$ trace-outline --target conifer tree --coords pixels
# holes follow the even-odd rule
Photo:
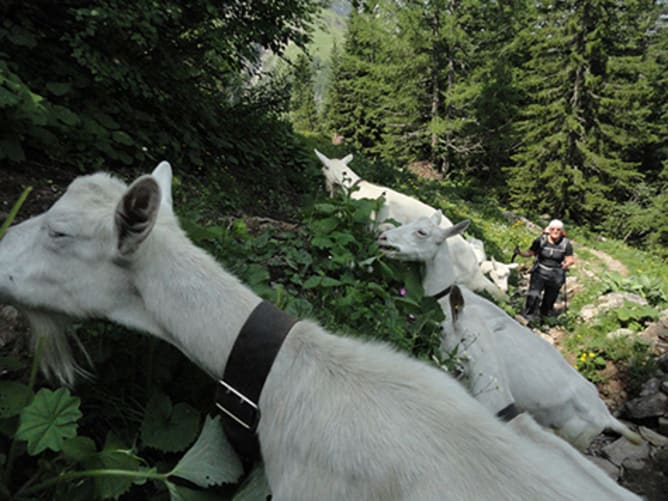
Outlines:
[[[294,127],[299,130],[310,131],[315,131],[318,127],[318,117],[315,100],[314,81],[314,73],[312,69],[312,62],[306,53],[301,53],[296,60],[293,66],[291,76],[292,88],[290,98],[290,119]]]
[[[526,98],[522,121],[517,124],[522,144],[513,158],[515,164],[507,169],[512,204],[534,213],[544,212],[578,221],[601,222],[610,211],[614,202],[627,199],[633,186],[640,180],[638,159],[630,154],[633,130],[641,130],[646,111],[643,103],[647,88],[638,82],[638,56],[642,55],[642,47],[629,48],[626,40],[639,38],[644,26],[638,19],[642,9],[641,2],[618,2],[607,0],[571,1],[558,3],[540,2],[536,21],[529,24],[522,36],[531,56],[519,73],[518,83]],[[630,106],[634,113],[622,116]]]
[[[332,80],[328,94],[326,109],[326,122],[332,132],[342,135],[345,140],[358,147],[366,149],[370,155],[377,154],[380,148],[384,131],[383,99],[387,95],[386,80],[383,75],[383,64],[389,42],[386,38],[385,19],[362,14],[354,9],[350,16],[348,27],[344,42],[344,49],[332,62]]]

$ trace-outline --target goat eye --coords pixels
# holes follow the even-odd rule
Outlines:
[[[49,229],[48,233],[50,238],[56,239],[63,238],[69,236],[68,234],[51,229]]]
[[[428,236],[428,232],[422,229],[418,229],[420,230],[417,230],[417,235],[420,237],[426,237]]]

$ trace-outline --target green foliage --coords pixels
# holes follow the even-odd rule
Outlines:
[[[227,267],[254,288],[256,292],[291,313],[300,316],[315,316],[326,328],[386,340],[412,353],[428,358],[437,353],[442,312],[435,300],[423,297],[418,268],[385,261],[369,228],[370,214],[380,206],[377,200],[354,200],[348,195],[341,198],[315,203],[306,215],[304,226],[286,229],[250,227],[248,222],[236,220],[224,228],[213,226],[205,229],[189,220],[184,225],[190,237],[207,246],[224,261]]]
[[[234,483],[241,477],[243,470],[241,463],[227,441],[222,428],[219,416],[212,419],[207,417],[199,437],[196,442],[171,471],[170,474],[187,480],[201,487],[208,487],[225,483]]]
[[[546,213],[582,224],[638,246],[652,246],[664,256],[668,236],[665,231],[666,197],[666,116],[667,32],[660,19],[661,4],[651,0],[564,2],[466,2],[408,2],[399,7],[393,2],[362,2],[352,11],[343,49],[332,56],[333,69],[324,118],[330,130],[343,135],[349,146],[363,150],[368,156],[389,161],[396,169],[416,161],[428,163],[454,180],[463,180],[485,186],[488,194],[497,197],[525,215],[536,216]]]
[[[292,84],[292,88],[290,100],[290,120],[297,130],[311,131],[315,131],[319,129],[318,117],[316,108],[315,93],[314,71],[312,68],[312,63],[308,56],[301,54],[294,64],[291,78]]]
[[[68,2],[26,4],[12,0],[0,5],[0,108],[3,118],[0,128],[0,160],[15,165],[38,163],[72,171],[115,170],[150,166],[164,159],[189,170],[232,171],[238,175],[237,183],[254,187],[256,179],[269,173],[279,180],[299,173],[307,164],[295,152],[300,148],[289,125],[281,116],[288,104],[288,87],[279,79],[268,82],[247,69],[259,64],[262,46],[280,53],[290,41],[304,47],[309,37],[312,15],[321,7],[313,0],[270,2],[263,0],[237,0],[223,3],[207,0],[186,4],[173,0],[157,3],[147,0],[135,2],[132,9],[119,0],[97,0],[79,5]],[[288,179],[278,183],[282,190],[299,185]],[[278,208],[281,201],[271,200]]]
[[[607,363],[605,358],[599,353],[592,351],[582,351],[577,358],[576,369],[584,376],[592,382],[601,382],[602,380],[599,375],[599,371],[605,368]]]
[[[668,293],[665,291],[664,286],[659,278],[645,274],[633,275],[625,277],[618,273],[615,272],[611,273],[602,273],[601,280],[604,286],[603,293],[623,291],[634,293],[646,299],[652,306],[668,303]]]
[[[199,427],[199,413],[191,406],[184,402],[173,405],[170,399],[167,395],[156,393],[148,402],[145,411],[141,431],[141,438],[144,446],[158,449],[165,452],[177,452],[186,448],[196,438]]]
[[[82,415],[79,409],[80,399],[72,396],[67,388],[63,388],[53,391],[43,388],[35,396],[31,403],[22,410],[18,428],[15,435],[16,439],[27,441],[27,449],[29,454],[34,456],[47,449],[57,452],[61,451],[65,439],[76,436],[77,430],[77,421]]]

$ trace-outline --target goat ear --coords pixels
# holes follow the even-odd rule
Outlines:
[[[323,164],[325,167],[329,168],[329,163],[330,159],[316,149],[314,149],[314,151],[316,155]]]
[[[516,269],[519,265],[519,263],[510,263],[506,265],[509,269]]]
[[[161,197],[160,187],[156,179],[151,176],[142,176],[131,185],[121,199],[116,208],[115,217],[115,225],[118,238],[118,250],[121,255],[126,256],[134,253],[150,233],[154,225],[159,209]]]
[[[493,256],[491,257],[492,267],[495,271],[497,267],[497,263],[494,257]]]
[[[470,219],[466,219],[461,221],[454,225],[444,229],[442,235],[443,240],[458,235],[462,233],[467,229],[470,224]]]
[[[442,216],[443,216],[441,210],[437,210],[430,218],[431,222],[436,226],[439,226],[441,222]]]
[[[353,155],[352,153],[347,155],[342,159],[340,160],[346,165],[353,160]]]
[[[171,165],[167,161],[162,161],[154,170],[152,173],[152,177],[154,177],[159,185],[161,198],[161,207],[169,208],[169,210],[173,210],[172,205],[172,193],[171,189],[172,183],[172,177],[173,177]]]
[[[450,306],[452,317],[454,323],[461,312],[464,306],[464,300],[460,289],[457,285],[453,285],[449,298]]]

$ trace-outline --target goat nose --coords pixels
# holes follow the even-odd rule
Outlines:
[[[383,242],[387,241],[387,237],[386,237],[385,233],[383,233],[378,237],[378,241]]]

